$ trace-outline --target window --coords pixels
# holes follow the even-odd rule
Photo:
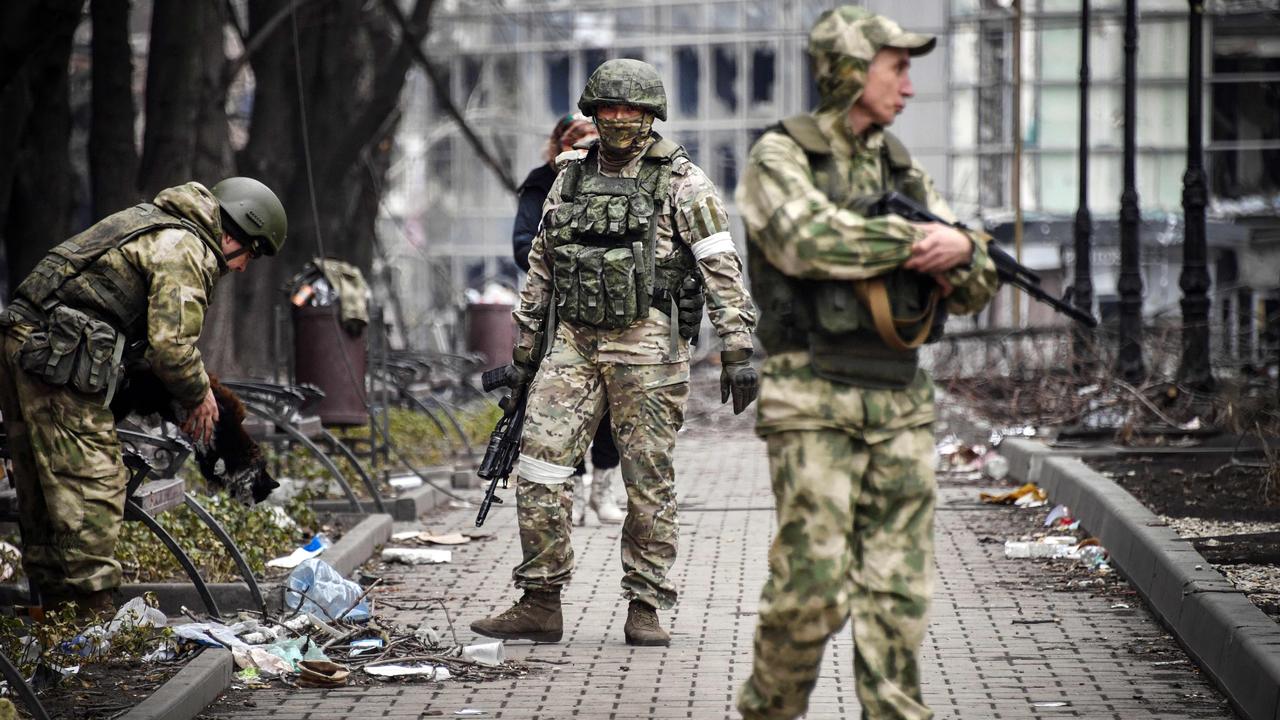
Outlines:
[[[1211,188],[1215,194],[1230,198],[1280,192],[1280,40],[1273,31],[1264,31],[1256,20],[1241,18],[1214,30],[1211,88],[1210,137],[1208,160]]]
[[[675,54],[677,95],[678,99],[677,105],[682,115],[689,117],[697,117],[699,110],[700,65],[697,48],[686,46],[675,48]]]
[[[581,51],[581,57],[583,69],[583,76],[581,86],[585,86],[586,79],[602,64],[606,61],[607,57],[605,49],[600,48],[592,48]]]
[[[754,113],[775,114],[776,70],[776,49],[770,44],[753,47],[750,54],[750,85],[749,89],[750,107]]]
[[[736,46],[730,45],[715,45],[712,49],[714,72],[714,94],[718,104],[717,111],[727,114],[736,114],[739,106],[739,96],[737,86],[737,81],[739,73],[737,50]]]
[[[548,107],[551,113],[558,115],[568,112],[572,107],[570,91],[570,59],[568,55],[563,53],[548,53],[543,56],[546,73],[546,80]]]

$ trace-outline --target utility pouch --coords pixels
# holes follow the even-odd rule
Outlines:
[[[860,303],[855,290],[853,281],[828,281],[817,283],[813,296],[813,305],[816,322],[819,329],[829,334],[843,334],[871,327],[869,315],[865,307]]]
[[[48,320],[42,327],[32,332],[20,350],[18,361],[23,370],[52,386],[70,386],[81,393],[94,394],[114,388],[124,347],[124,337],[108,323],[94,319],[81,311],[59,304],[49,311]]]
[[[918,350],[898,351],[884,345],[872,331],[840,336],[834,336],[819,332],[808,333],[811,368],[815,375],[832,382],[874,389],[906,389],[916,376],[918,365]]]
[[[606,327],[604,268],[605,247],[584,247],[579,250],[577,257],[577,319],[580,323],[595,327]]]
[[[561,318],[572,321],[577,321],[577,312],[578,294],[576,290],[577,259],[584,246],[570,243],[554,246],[551,255],[553,280],[558,313]]]
[[[604,322],[605,327],[618,328],[627,327],[638,318],[638,303],[635,259],[631,248],[611,248],[603,253],[603,275],[606,316]]]

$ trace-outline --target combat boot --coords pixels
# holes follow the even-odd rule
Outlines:
[[[512,607],[501,614],[474,622],[470,626],[473,632],[484,636],[507,640],[527,640],[550,643],[560,641],[563,634],[563,621],[559,591],[534,591],[530,590]]]
[[[628,645],[639,646],[661,646],[665,647],[670,645],[670,634],[661,627],[655,609],[644,603],[637,600],[632,600],[629,605],[628,614],[624,629],[625,640]]]
[[[618,475],[617,467],[603,470],[593,470],[593,476],[590,488],[590,507],[595,512],[600,523],[605,524],[618,524],[622,522],[626,514],[619,508],[614,499],[613,492],[613,479]]]

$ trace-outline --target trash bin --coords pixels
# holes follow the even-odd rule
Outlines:
[[[515,324],[512,314],[513,307],[509,304],[476,302],[468,305],[466,313],[467,331],[467,350],[482,354],[486,359],[485,366],[486,370],[502,366],[511,362],[512,350],[515,340]]]
[[[366,331],[362,328],[356,336],[342,328],[338,320],[339,302],[324,306],[309,306],[295,307],[293,313],[296,378],[299,383],[308,383],[319,387],[326,395],[308,410],[316,412],[324,425],[365,425],[369,419],[365,398],[366,352]]]

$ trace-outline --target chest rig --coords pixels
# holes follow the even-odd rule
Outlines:
[[[901,268],[870,280],[850,281],[806,280],[786,276],[773,267],[748,235],[748,262],[755,296],[761,312],[757,333],[768,353],[807,350],[814,374],[834,382],[878,389],[903,389],[913,381],[918,368],[918,346],[940,338],[946,310],[940,306],[938,284],[928,276]],[[816,187],[838,206],[865,216],[873,212],[874,201],[886,191],[895,190],[921,203],[927,202],[925,190],[902,143],[886,131],[880,154],[880,188],[868,195],[865,188],[852,189],[848,177],[838,171],[830,146],[810,114],[790,117],[767,131],[786,134],[804,149]]]
[[[598,172],[598,145],[593,145],[585,156],[562,169],[561,204],[544,219],[545,252],[554,280],[556,314],[559,319],[602,329],[622,329],[647,316],[650,306],[655,307],[672,317],[673,345],[677,328],[675,308],[686,279],[694,275],[695,263],[691,250],[681,242],[674,242],[676,252],[668,258],[656,259],[656,234],[659,215],[672,213],[669,197],[673,161],[686,155],[682,147],[655,135],[656,140],[645,153],[635,178],[609,177]]]

